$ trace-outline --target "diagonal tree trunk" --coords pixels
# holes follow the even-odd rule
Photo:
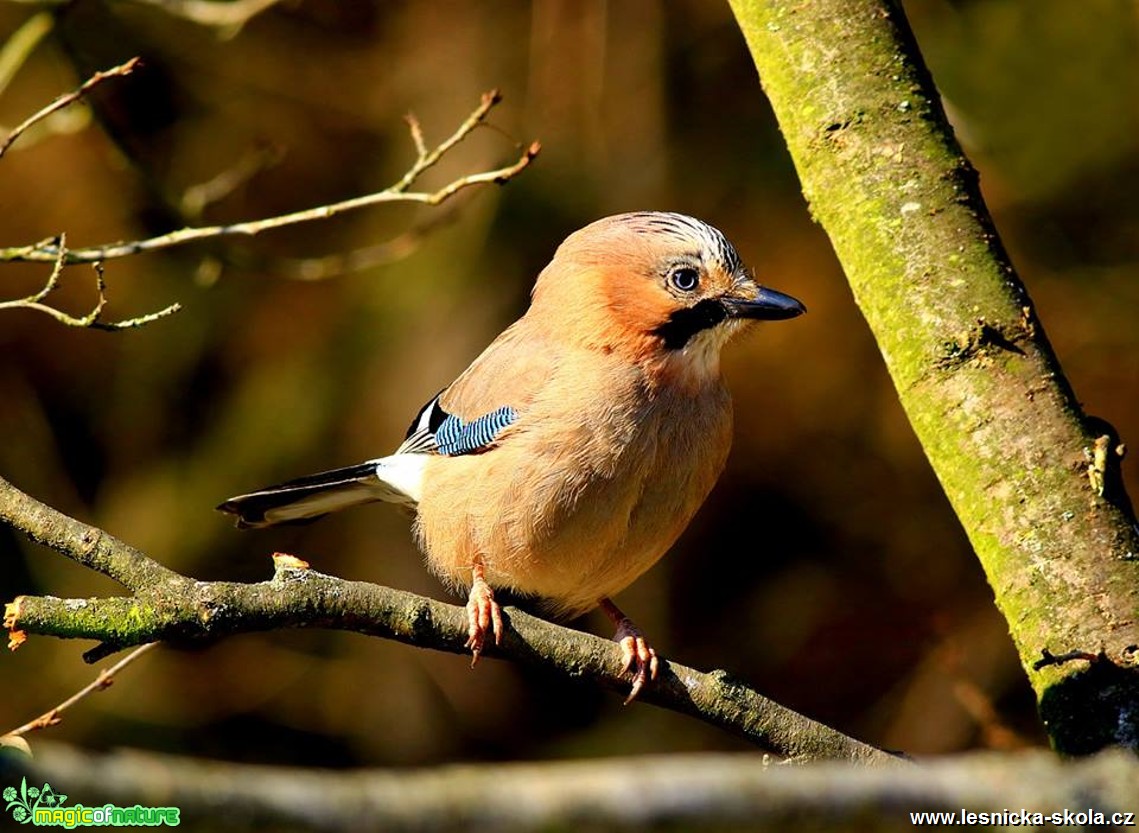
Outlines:
[[[954,137],[899,3],[885,0],[730,0],[795,163],[814,217],[829,234],[859,306],[872,329],[909,419],[987,574],[1039,703],[1041,715],[1057,750],[1084,754],[1114,743],[1139,750],[1139,535],[1117,470],[1122,452],[1110,426],[1084,416],[1049,344],[1024,287],[1011,266],[980,195],[978,179]],[[936,557],[937,541],[929,541],[931,559]]]

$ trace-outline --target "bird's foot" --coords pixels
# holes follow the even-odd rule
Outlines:
[[[483,650],[488,629],[493,632],[495,645],[500,644],[504,628],[501,607],[494,598],[493,590],[484,578],[484,568],[477,564],[473,569],[473,580],[466,608],[468,620],[468,639],[465,646],[472,651],[472,668],[476,665]]]
[[[600,606],[617,627],[613,639],[621,648],[623,660],[623,673],[631,673],[632,677],[631,689],[623,704],[628,705],[636,698],[648,682],[658,677],[659,663],[656,651],[647,641],[640,629],[607,598],[603,598]]]

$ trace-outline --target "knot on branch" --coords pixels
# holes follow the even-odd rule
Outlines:
[[[278,583],[283,583],[294,580],[304,580],[310,568],[309,563],[295,556],[286,553],[276,552],[271,555],[274,567],[274,573],[273,582]]]
[[[943,343],[943,355],[936,361],[936,367],[943,370],[950,369],[973,363],[983,367],[990,363],[994,354],[999,351],[1010,352],[1021,356],[1025,355],[1024,351],[1018,346],[1018,342],[1029,340],[1034,329],[1030,317],[1023,316],[1014,327],[991,323],[982,317],[977,319],[974,325],[951,340]]]
[[[20,615],[20,605],[25,596],[20,596],[4,606],[3,627],[9,631],[8,650],[14,651],[27,640],[27,633],[17,628],[17,621]]]

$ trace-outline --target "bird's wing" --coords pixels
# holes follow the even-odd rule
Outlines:
[[[450,456],[483,452],[495,446],[526,411],[541,385],[548,380],[556,364],[556,356],[547,340],[528,330],[526,319],[522,319],[503,332],[455,381],[421,408],[408,430],[406,438],[396,453],[440,454]]]
[[[403,443],[392,455],[353,466],[300,478],[228,500],[217,508],[238,516],[239,527],[257,527],[312,519],[353,505],[379,500],[414,508],[418,503],[427,455],[455,456],[485,452],[507,439],[511,428],[525,416],[536,395],[557,370],[557,352],[553,341],[543,337],[523,317],[498,337],[453,384],[431,399],[416,416]]]
[[[441,395],[437,395],[423,408],[410,428],[406,438],[395,454],[438,454],[449,456],[476,453],[487,450],[495,444],[505,429],[515,422],[519,414],[510,406],[503,406],[468,421],[456,415],[447,413],[440,402]]]

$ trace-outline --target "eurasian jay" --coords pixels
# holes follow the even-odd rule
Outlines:
[[[708,494],[726,462],[732,431],[732,404],[720,372],[720,350],[728,340],[752,321],[793,318],[806,310],[796,298],[759,286],[723,233],[701,221],[678,213],[638,212],[603,218],[568,236],[537,279],[528,311],[494,340],[456,380],[421,408],[395,454],[288,482],[227,500],[218,509],[236,515],[238,527],[255,528],[308,519],[371,501],[389,501],[415,510],[415,535],[431,569],[453,587],[468,588],[468,646],[476,663],[490,631],[498,644],[504,629],[495,587],[541,598],[553,613],[573,616],[600,605],[613,622],[632,685],[628,703],[658,671],[658,658],[637,627],[609,600],[653,565],[677,539]]]

